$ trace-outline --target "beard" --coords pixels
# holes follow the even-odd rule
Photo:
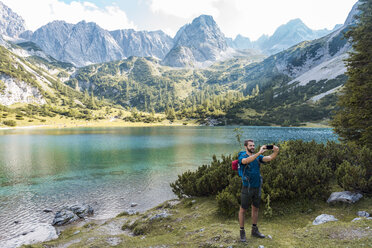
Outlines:
[[[255,149],[253,148],[247,150],[251,153],[254,153]]]

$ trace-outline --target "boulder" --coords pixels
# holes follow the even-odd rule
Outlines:
[[[139,213],[138,211],[131,209],[127,209],[129,210],[125,210],[120,214],[121,216],[126,215],[135,215]]]
[[[160,213],[153,215],[155,216],[150,217],[150,221],[157,219],[161,219],[166,218],[171,215],[172,214],[170,214],[166,211]]]
[[[92,207],[86,204],[75,204],[77,205],[70,206],[69,209],[70,210],[79,217],[82,218],[86,217],[94,214],[94,211]]]
[[[7,240],[3,243],[0,242],[2,248],[11,248],[18,247],[24,245],[31,244],[48,241],[53,239],[57,239],[59,237],[58,236],[54,227],[53,228],[50,224],[42,223],[38,223],[34,228],[27,232],[25,232],[14,238]]]
[[[317,216],[313,222],[313,225],[317,225],[332,221],[338,221],[338,219],[337,219],[332,215],[324,214],[320,214],[322,215]]]
[[[348,191],[345,191],[341,192],[333,192],[330,196],[327,201],[327,203],[343,202],[350,203],[354,203],[360,200],[363,196],[363,195],[359,193],[355,193]]]
[[[370,215],[368,212],[364,211],[358,211],[357,214],[359,217],[369,217]]]
[[[54,219],[52,223],[53,226],[61,226],[67,224],[69,224],[79,219],[79,217],[72,211],[68,209],[62,209],[56,213]]]
[[[77,204],[68,207],[64,207],[59,211],[56,213],[54,219],[52,223],[53,226],[59,226],[69,224],[81,218],[84,218],[90,215],[93,215],[94,211],[92,207],[88,205],[84,204]]]
[[[351,221],[353,222],[358,221],[362,219],[361,217],[357,217],[359,218],[355,218]]]

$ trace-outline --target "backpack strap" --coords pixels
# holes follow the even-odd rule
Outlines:
[[[242,181],[244,181],[245,175],[245,171],[248,167],[248,170],[250,168],[249,164],[250,163],[246,164],[243,170],[242,177],[241,175]],[[248,184],[249,182],[249,177],[248,179]]]

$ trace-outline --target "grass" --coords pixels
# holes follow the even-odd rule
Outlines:
[[[214,197],[205,197],[203,198],[190,198],[179,201],[172,200],[164,203],[152,209],[138,215],[120,215],[102,224],[91,225],[87,224],[81,227],[73,226],[64,230],[58,239],[40,244],[32,245],[32,247],[59,247],[68,244],[72,247],[109,247],[114,245],[120,247],[257,247],[261,244],[265,247],[369,247],[372,243],[372,221],[365,219],[354,222],[350,222],[356,217],[356,212],[360,210],[372,212],[372,199],[367,197],[353,205],[329,205],[323,202],[300,202],[284,203],[273,206],[274,215],[270,218],[262,216],[264,208],[260,210],[259,228],[261,232],[273,238],[258,239],[248,236],[247,243],[238,242],[239,232],[237,217],[227,218],[217,214],[217,206]],[[312,225],[313,219],[322,213],[333,214],[339,221],[331,222],[316,226]],[[155,214],[164,213],[170,214],[167,218],[151,219]],[[246,231],[250,230],[250,218],[247,213],[246,220]]]

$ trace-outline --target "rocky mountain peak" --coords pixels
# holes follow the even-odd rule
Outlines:
[[[191,24],[187,24],[181,27],[174,38],[174,48],[168,53],[163,62],[164,64],[172,66],[184,66],[192,64],[201,63],[208,61],[215,61],[220,57],[221,52],[226,51],[227,47],[225,37],[214,20],[212,16],[206,15],[201,15],[193,20]]]
[[[226,47],[225,37],[214,20],[212,16],[206,15],[201,15],[193,20],[191,24],[186,24],[179,30],[174,38],[175,45],[188,46],[195,43],[200,44],[200,42],[213,42],[215,46],[225,51]]]
[[[25,22],[22,17],[21,17],[10,9],[10,8],[5,5],[0,1],[0,35],[5,35],[11,37],[16,37],[25,30]]]
[[[353,6],[352,9],[349,13],[347,19],[345,21],[344,26],[351,25],[351,24],[355,24],[357,22],[357,18],[356,17],[360,14],[360,10],[357,8],[360,6],[361,2],[360,1],[356,2]]]

